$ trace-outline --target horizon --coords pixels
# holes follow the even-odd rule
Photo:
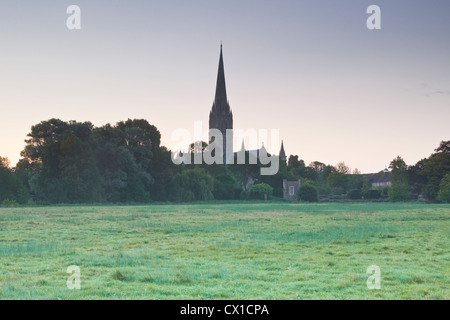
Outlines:
[[[432,154],[442,140],[449,140],[450,92],[450,44],[446,39],[450,30],[450,3],[441,0],[431,6],[422,1],[399,1],[392,4],[385,0],[337,3],[330,1],[285,1],[275,4],[268,1],[250,1],[243,3],[232,1],[225,4],[203,1],[150,4],[141,0],[127,3],[89,2],[77,1],[81,9],[82,30],[66,30],[68,0],[55,4],[49,1],[27,4],[28,11],[13,1],[7,1],[0,6],[0,35],[3,40],[1,66],[4,71],[0,81],[0,105],[5,115],[0,123],[0,156],[9,158],[12,166],[16,164],[25,145],[24,141],[32,126],[50,118],[91,122],[97,127],[129,119],[146,119],[161,132],[163,145],[171,150],[176,143],[171,141],[171,133],[178,128],[192,129],[196,120],[206,121],[214,98],[220,44],[223,40],[225,72],[228,97],[237,129],[279,129],[287,155],[298,155],[307,165],[316,160],[333,166],[342,161],[364,173],[375,173],[383,170],[397,156],[401,156],[409,166]],[[379,5],[382,13],[382,30],[368,30],[366,8],[373,3]]]

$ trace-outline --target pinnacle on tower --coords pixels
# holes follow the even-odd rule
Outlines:
[[[286,161],[287,158],[286,155],[284,148],[284,142],[282,141],[280,152],[279,154],[279,158],[284,161]]]

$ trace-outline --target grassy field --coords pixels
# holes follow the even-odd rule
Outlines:
[[[450,299],[450,277],[449,232],[450,205],[434,205],[415,203],[331,204],[219,203],[185,205],[40,207],[34,208],[0,208],[0,299]],[[381,267],[381,290],[368,290],[366,283],[367,279],[366,270],[371,264]],[[78,265],[81,270],[81,290],[68,290],[65,284],[69,276],[66,272],[69,265]]]

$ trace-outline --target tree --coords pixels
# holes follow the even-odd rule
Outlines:
[[[250,187],[249,192],[250,198],[255,199],[263,199],[267,200],[267,199],[273,192],[273,188],[269,185],[265,183],[260,183]]]
[[[436,149],[435,150],[436,153],[450,153],[450,140],[446,141],[441,141],[441,142],[438,148]]]
[[[392,183],[399,184],[408,184],[408,178],[407,171],[408,167],[403,159],[399,156],[398,156],[393,160],[392,160],[389,166],[391,170],[392,174]]]
[[[441,202],[445,202],[450,203],[450,173],[447,173],[441,181],[440,184],[439,191],[437,196],[437,200]]]
[[[294,180],[302,178],[307,178],[307,175],[305,163],[302,159],[299,160],[299,156],[295,155],[296,156],[292,155],[289,157],[287,169],[295,178],[292,180]]]
[[[237,189],[237,185],[236,181],[233,176],[226,174],[220,174],[214,178],[214,187],[213,194],[215,199],[220,200],[230,200],[234,198],[236,189]]]
[[[440,183],[443,178],[450,170],[450,153],[448,148],[449,142],[442,141],[440,145],[430,157],[419,161],[415,165],[408,168],[409,182],[415,193],[421,194],[431,201],[436,200],[440,187]]]
[[[182,170],[172,178],[172,183],[174,195],[173,200],[178,201],[186,202],[202,200],[210,200],[214,199],[213,193],[214,183],[214,179],[206,170],[202,168],[197,167],[195,168]]]
[[[18,177],[28,185],[31,192],[36,199],[52,203],[90,203],[103,201],[120,202],[142,202],[150,200],[150,189],[154,181],[152,174],[152,160],[155,150],[159,150],[161,137],[159,131],[145,120],[138,119],[121,122],[114,126],[109,124],[96,129],[90,122],[62,121],[58,119],[51,119],[32,126],[27,144],[22,153],[23,158],[17,165]]]
[[[7,158],[0,157],[0,204],[6,199],[13,202],[17,202],[23,204],[27,202],[29,198],[29,193],[25,186],[15,173],[9,166],[10,162]]]
[[[409,186],[405,184],[393,184],[391,188],[389,188],[388,193],[389,200],[394,201],[407,201],[411,199],[411,196]]]
[[[339,162],[336,166],[335,168],[338,173],[345,174],[349,174],[351,173],[351,169],[344,163],[346,162]]]
[[[411,199],[410,190],[408,184],[408,173],[407,171],[408,167],[403,159],[398,155],[390,164],[389,168],[391,169],[392,175],[392,186],[388,192],[388,196],[391,201],[405,201]]]

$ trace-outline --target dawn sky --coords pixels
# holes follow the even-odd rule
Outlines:
[[[202,120],[206,129],[213,100],[221,40],[223,47],[228,98],[233,111],[235,128],[279,129],[287,154],[297,154],[308,164],[315,160],[334,165],[341,161],[364,172],[376,172],[385,168],[394,157],[401,155],[409,165],[429,156],[442,140],[450,140],[450,1],[320,0],[290,1],[240,0],[217,1],[213,0],[153,1],[119,0],[23,1],[2,0],[0,6],[0,156],[6,156],[15,164],[32,125],[51,118],[66,120],[89,121],[98,126],[132,118],[144,118],[160,130],[163,144],[170,149],[178,143],[170,139],[173,131],[181,127],[193,131],[194,121]],[[81,30],[68,30],[66,9],[71,3],[81,7]],[[366,8],[373,3],[381,8],[381,30],[368,30]]]

